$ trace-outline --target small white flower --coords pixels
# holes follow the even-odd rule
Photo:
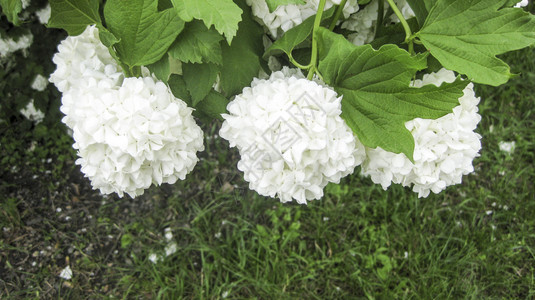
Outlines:
[[[47,4],[47,6],[35,12],[35,13],[41,24],[47,24],[51,14],[51,9],[50,4]]]
[[[29,120],[33,121],[37,124],[41,122],[44,119],[45,115],[43,112],[35,108],[34,104],[34,100],[32,99],[27,105],[25,108],[20,111],[22,115],[23,115]]]
[[[173,236],[172,232],[170,228],[165,228],[164,231],[164,235],[166,239],[166,240],[170,241],[173,237]]]
[[[214,237],[218,239],[220,239],[222,235],[222,233],[220,232],[218,232],[214,234]]]
[[[305,4],[299,5],[292,4],[279,6],[274,12],[270,12],[265,0],[246,0],[247,4],[252,7],[252,13],[262,25],[264,25],[271,35],[275,38],[280,37],[283,33],[300,24],[309,17],[316,14],[320,0],[308,0]],[[348,17],[359,10],[357,0],[348,0],[343,10],[344,17]],[[325,6],[326,11],[334,5],[339,5],[341,0],[327,0]]]
[[[73,274],[72,270],[71,270],[70,266],[66,266],[60,273],[59,277],[60,277],[66,280],[70,280],[72,278]]]
[[[223,299],[224,299],[228,297],[230,293],[228,291],[224,291],[221,296]]]
[[[59,206],[57,209],[56,207],[56,212],[58,213],[62,212],[62,210]]]
[[[515,149],[515,141],[510,142],[500,141],[499,144],[499,148],[500,150],[509,154],[513,153]]]
[[[31,85],[31,88],[38,91],[44,91],[46,88],[48,84],[48,82],[47,78],[39,74],[34,78],[34,79]]]
[[[374,149],[366,148],[367,157],[362,166],[362,174],[370,176],[373,182],[380,184],[386,190],[392,182],[406,186],[413,186],[413,192],[417,192],[419,197],[427,197],[431,192],[438,193],[445,189],[448,185],[460,184],[463,176],[474,171],[472,162],[481,148],[481,136],[474,131],[481,117],[478,113],[479,98],[475,97],[471,82],[464,90],[464,94],[459,100],[460,105],[454,108],[453,112],[435,120],[417,118],[405,123],[405,127],[412,133],[415,141],[414,164],[403,154],[397,154],[378,148]],[[456,79],[453,72],[443,69],[436,73],[425,75],[422,80],[416,80],[413,86],[420,87],[425,84],[434,84],[438,86],[443,82],[452,82]]]
[[[409,255],[409,254],[406,250],[404,253],[404,259],[408,259]]]
[[[489,215],[493,214],[493,211],[492,210],[488,210],[487,209],[486,214]]]
[[[169,256],[177,252],[178,248],[176,242],[170,242],[165,248],[165,252],[166,256]]]
[[[159,255],[158,255],[154,253],[151,253],[148,258],[153,264],[155,264],[162,259],[161,258]]]
[[[249,187],[264,196],[277,197],[283,202],[288,202],[294,199],[301,204],[305,204],[307,200],[320,199],[323,195],[323,188],[330,182],[338,183],[341,178],[353,172],[354,168],[364,160],[364,148],[340,116],[341,112],[341,99],[332,89],[306,79],[299,70],[285,68],[281,71],[274,72],[268,80],[254,79],[250,87],[245,88],[227,107],[229,114],[223,114],[224,122],[220,131],[220,136],[229,141],[231,147],[237,147],[241,157],[237,168],[244,172],[244,179],[250,183]]]

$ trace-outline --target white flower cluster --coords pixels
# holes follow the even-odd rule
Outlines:
[[[414,164],[405,155],[388,152],[380,148],[374,149],[366,148],[367,158],[362,164],[362,174],[370,176],[373,182],[380,184],[386,189],[393,183],[409,186],[413,185],[413,191],[418,193],[419,197],[427,197],[430,192],[438,193],[450,185],[462,183],[462,176],[474,171],[472,162],[481,148],[480,135],[474,132],[481,118],[477,106],[480,99],[476,98],[471,82],[464,90],[464,94],[459,100],[460,105],[454,108],[453,112],[435,120],[417,118],[405,123],[405,127],[411,132],[415,141]],[[444,82],[453,82],[455,78],[454,72],[443,69],[436,73],[425,75],[422,80],[416,80],[413,84],[417,87],[428,84],[439,85]]]
[[[52,58],[58,67],[50,79],[63,94],[61,110],[65,115],[63,120],[72,130],[75,141],[74,148],[78,149],[79,159],[75,162],[80,165],[83,173],[90,179],[93,186],[105,194],[115,192],[122,197],[125,192],[132,197],[142,194],[151,184],[173,183],[184,178],[194,167],[198,160],[195,152],[203,150],[203,134],[191,115],[192,110],[182,101],[174,97],[167,86],[151,77],[135,78],[125,78],[106,48],[98,39],[98,29],[90,25],[81,35],[67,38],[58,47],[59,52]]]
[[[2,38],[0,38],[0,56],[5,56],[16,51],[28,48],[32,44],[33,40],[33,36],[31,33],[27,33],[15,39],[10,37]]]
[[[355,45],[363,45],[373,41],[375,34],[375,30],[378,14],[378,0],[374,0],[361,10],[352,16],[342,24],[342,28],[356,32],[356,33],[348,35],[348,39]],[[397,6],[400,10],[405,19],[406,19],[416,16],[406,0],[394,0]],[[394,13],[390,17],[391,22],[396,23],[400,21]],[[384,1],[385,5],[385,14],[389,4],[387,1]]]
[[[365,153],[364,148],[340,116],[341,112],[341,99],[333,90],[314,81],[307,80],[299,70],[291,70],[286,67],[281,71],[275,72],[266,80],[254,79],[250,87],[246,87],[227,107],[229,114],[222,114],[225,120],[220,131],[220,136],[229,141],[231,147],[237,147],[241,157],[237,168],[244,172],[244,179],[250,183],[250,188],[265,196],[279,197],[282,202],[288,202],[294,199],[299,203],[306,204],[308,200],[320,199],[323,195],[323,188],[330,182],[338,183],[341,178],[353,172],[354,168],[363,161]]]
[[[306,4],[300,5],[291,4],[278,6],[275,11],[270,12],[266,2],[266,0],[246,0],[247,4],[252,7],[252,12],[254,16],[258,18],[259,22],[267,28],[271,35],[275,38],[280,37],[283,33],[300,24],[309,17],[316,14],[320,0],[307,0]],[[343,10],[343,13],[346,19],[352,14],[358,11],[359,8],[357,0],[348,0]],[[325,11],[335,5],[339,5],[342,0],[327,0],[325,6]]]

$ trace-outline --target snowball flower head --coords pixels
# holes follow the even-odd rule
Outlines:
[[[140,195],[152,184],[172,183],[184,178],[193,168],[198,160],[196,152],[204,150],[202,131],[191,116],[192,110],[181,100],[174,97],[166,84],[151,77],[133,78],[123,78],[118,66],[98,39],[98,30],[93,26],[89,26],[80,36],[67,38],[58,48],[59,52],[54,58],[58,68],[50,78],[63,93],[61,111],[66,115],[62,120],[72,129],[79,158],[75,163],[81,166],[82,171],[91,181],[92,186],[105,194],[116,192],[121,197],[126,193],[133,197]]]
[[[75,162],[81,166],[82,172],[90,179],[94,188],[99,188],[104,195],[114,192],[122,197],[124,192],[133,197],[140,195],[152,184],[174,183],[179,179],[183,180],[194,167],[198,160],[196,152],[204,150],[202,131],[191,116],[192,110],[182,101],[173,96],[166,85],[149,77],[143,78],[126,78],[118,89],[112,88],[108,89],[102,88],[79,90],[67,93],[64,97],[72,97],[77,103],[73,118],[78,120],[73,128],[74,147],[78,149],[80,158]]]
[[[317,82],[307,80],[299,70],[292,70],[285,67],[282,71],[274,72],[267,80],[254,79],[250,87],[245,88],[227,107],[229,114],[223,114],[224,122],[220,131],[220,136],[229,141],[231,147],[237,147],[241,157],[237,168],[244,172],[244,179],[250,183],[250,188],[265,196],[279,197],[282,202],[288,202],[294,199],[299,203],[304,204],[309,200],[320,199],[323,195],[323,189],[329,181],[338,183],[341,178],[353,172],[354,168],[364,160],[364,148],[340,116],[341,112],[341,98],[331,89]]]
[[[319,6],[319,0],[307,0],[305,4],[299,5],[292,4],[279,6],[272,12],[270,12],[266,0],[246,0],[247,4],[252,7],[252,12],[261,24],[265,26],[271,35],[275,38],[280,37],[283,33],[300,24],[309,17],[316,14]],[[357,0],[348,0],[344,6],[343,13],[346,18],[350,16],[353,13],[357,12],[359,8]],[[325,10],[329,9],[334,5],[339,5],[342,0],[327,0],[325,6]]]
[[[418,193],[419,197],[427,197],[432,192],[439,193],[448,186],[462,183],[462,176],[474,171],[472,164],[473,159],[479,155],[478,153],[481,148],[480,135],[474,132],[481,118],[478,112],[477,105],[480,99],[476,98],[471,82],[464,90],[463,95],[459,100],[459,105],[454,108],[453,112],[435,120],[417,118],[405,123],[405,127],[411,132],[415,141],[414,164],[403,154],[397,154],[378,148],[374,149],[366,148],[367,157],[362,166],[362,174],[370,176],[373,182],[381,184],[384,189],[388,188],[392,182],[413,187],[413,191]],[[453,82],[455,78],[454,72],[443,69],[435,73],[424,75],[423,80],[416,80],[413,86],[420,87],[429,83],[438,86],[444,82]]]

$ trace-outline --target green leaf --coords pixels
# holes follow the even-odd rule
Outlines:
[[[169,58],[167,54],[163,54],[165,55],[157,62],[147,66],[147,67],[156,77],[158,79],[164,82],[167,82],[170,74],[170,67]]]
[[[226,107],[229,101],[222,95],[212,89],[206,96],[205,98],[194,106],[183,76],[175,74],[171,74],[168,84],[174,96],[186,102],[188,106],[196,108],[192,115],[208,120],[217,119],[222,120],[221,114],[227,112]]]
[[[213,90],[211,90],[209,94],[195,107],[197,111],[201,112],[209,118],[214,119],[218,119],[222,120],[224,118],[220,115],[227,112],[226,108],[229,102],[229,100],[219,93]]]
[[[301,5],[306,4],[306,1],[302,0],[266,0],[266,2],[270,12],[274,12],[277,8],[279,6],[289,5],[292,4]]]
[[[326,83],[334,88],[339,94],[343,95],[342,106],[342,116],[348,125],[364,145],[371,148],[380,147],[387,151],[398,153],[403,153],[412,160],[414,148],[414,140],[411,134],[405,127],[405,122],[417,118],[435,119],[451,112],[453,107],[459,105],[458,98],[462,96],[462,91],[468,83],[458,79],[452,84],[443,84],[439,87],[430,85],[419,88],[410,87],[411,80],[417,71],[426,68],[425,55],[414,56],[394,45],[385,45],[378,50],[374,50],[370,45],[354,46],[342,36],[320,27],[317,31],[319,47],[320,62],[318,67]]]
[[[187,103],[188,106],[193,107],[190,93],[188,91],[186,84],[182,75],[175,74],[171,74],[168,81],[168,84],[171,90],[171,91],[175,97],[180,99]]]
[[[509,66],[504,62],[496,57],[496,55],[526,47],[535,43],[535,17],[518,8],[508,8],[500,9],[507,0],[439,0],[430,12],[422,29],[417,35],[433,56],[439,60],[444,67],[466,75],[475,82],[497,86],[507,82],[512,75]]]
[[[79,35],[85,30],[88,25],[99,24],[102,22],[99,13],[99,0],[50,0],[51,12],[51,16],[47,27],[56,28],[60,28],[66,30],[69,35]]]
[[[157,62],[167,51],[167,50],[184,27],[184,22],[178,16],[174,9],[168,9],[159,13],[157,9],[158,0],[131,0],[127,1],[119,0],[108,0],[104,7],[104,14],[108,28],[120,41],[114,47],[122,62],[130,66],[135,66],[148,65]]]
[[[238,29],[238,24],[241,20],[242,9],[231,0],[172,0],[173,5],[181,18],[188,22],[194,19],[202,20],[208,28],[213,25],[218,32],[225,35],[228,43],[230,44]]]
[[[251,10],[246,4],[244,0],[237,1],[243,11],[243,18],[236,36],[231,45],[222,42],[222,51],[223,65],[221,69],[221,87],[226,97],[240,93],[245,86],[249,86],[253,78],[258,76],[259,72],[262,68],[261,57],[264,51],[263,40],[264,30],[252,17]]]
[[[194,107],[202,100],[207,96],[216,80],[219,69],[215,64],[208,63],[200,64],[196,64],[184,63],[182,66],[183,74],[186,85],[192,99],[192,106]]]
[[[18,15],[22,10],[22,4],[21,0],[0,0],[0,5],[2,9],[2,11],[6,16],[9,22],[13,23],[14,25],[18,26],[20,25],[20,21],[18,17]]]
[[[209,62],[217,64],[222,64],[222,54],[220,42],[224,39],[217,31],[211,28],[209,29],[200,21],[195,20],[187,24],[183,32],[178,36],[177,40],[173,43],[169,49],[169,54],[174,58],[184,62],[196,63]]]
[[[438,0],[407,0],[408,3],[411,8],[415,14],[419,24],[421,26],[424,24],[427,17],[431,9],[435,4]]]
[[[278,54],[282,51],[283,52],[290,56],[295,47],[296,47],[302,43],[311,35],[314,26],[315,14],[298,25],[285,32],[283,36],[279,39],[274,42],[265,52],[263,56],[265,60],[270,56]],[[330,18],[333,14],[335,10],[335,7],[332,8],[324,12],[322,16],[322,20]]]
[[[506,1],[502,7],[512,7],[516,4],[520,2],[519,0],[506,0]]]
[[[99,38],[103,45],[104,45],[109,48],[116,44],[121,40],[116,37],[116,36],[101,25],[98,26],[99,32]]]

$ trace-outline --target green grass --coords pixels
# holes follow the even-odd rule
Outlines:
[[[222,299],[353,299],[358,298],[401,299],[533,299],[535,295],[535,85],[535,49],[526,49],[504,56],[514,72],[522,74],[500,88],[477,86],[477,92],[482,98],[479,108],[483,118],[477,131],[483,136],[481,156],[474,161],[476,172],[463,178],[463,185],[451,187],[441,194],[420,199],[408,189],[393,185],[387,192],[356,174],[345,178],[340,185],[328,185],[324,199],[306,205],[282,204],[275,199],[260,197],[250,190],[236,169],[237,153],[219,138],[207,140],[203,159],[185,181],[148,190],[144,196],[135,199],[99,196],[73,166],[74,155],[67,135],[58,128],[50,127],[40,134],[30,127],[25,135],[13,129],[2,137],[3,153],[0,214],[0,256],[0,298],[55,298],[60,299],[101,298]],[[178,251],[166,258],[164,252],[168,242],[164,236],[164,228],[171,228]],[[516,141],[515,153],[508,154],[497,149],[499,141]],[[68,282],[60,279],[57,275],[69,263],[75,276]],[[8,181],[13,165],[24,171],[19,182]],[[163,260],[155,264],[147,259],[151,253],[162,255]],[[205,127],[210,138],[217,132],[218,124]],[[43,158],[53,158],[53,164],[41,164]],[[38,141],[31,153],[28,149],[31,141]]]

